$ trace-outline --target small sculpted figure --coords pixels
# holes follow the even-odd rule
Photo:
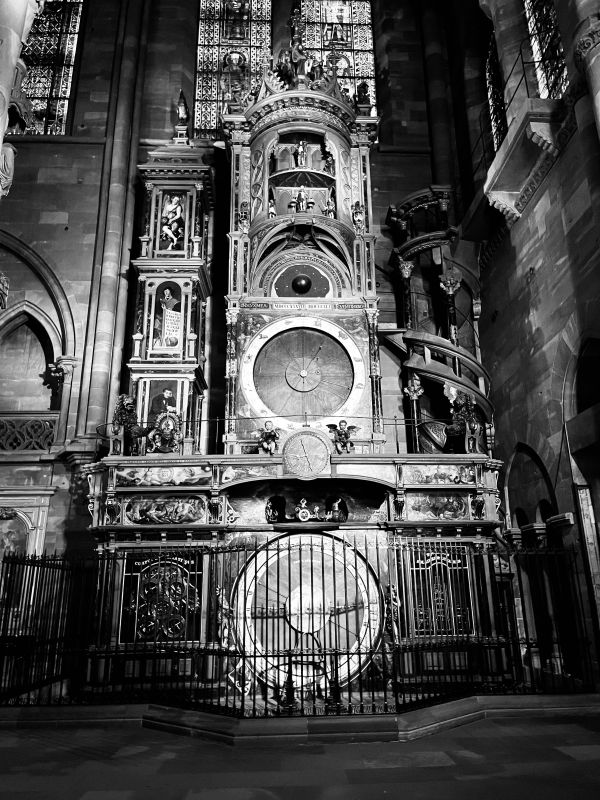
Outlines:
[[[279,435],[276,429],[275,429],[271,420],[266,420],[264,427],[259,433],[259,448],[263,451],[271,456],[273,456],[278,448]]]
[[[331,433],[336,451],[339,454],[352,452],[354,445],[351,438],[358,430],[357,426],[351,425],[349,426],[346,420],[340,420],[339,425],[329,424],[328,427]]]

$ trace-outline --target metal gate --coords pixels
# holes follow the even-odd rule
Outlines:
[[[289,532],[265,542],[247,536],[221,546],[143,549],[101,554],[87,561],[9,556],[2,563],[0,578],[0,696],[3,703],[162,702],[241,716],[294,714],[387,713],[475,693],[584,691],[591,687],[590,645],[583,636],[581,599],[574,576],[574,554],[566,550],[513,550],[483,541],[410,538],[381,532],[347,535],[315,531]]]

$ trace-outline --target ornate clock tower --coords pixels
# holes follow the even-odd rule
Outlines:
[[[309,66],[306,61],[288,62],[289,53],[302,49],[303,24],[298,11],[290,20],[290,50],[284,50],[274,69],[267,71],[255,102],[244,112],[225,114],[223,121],[232,158],[231,224],[227,321],[227,409],[226,452],[233,454],[256,452],[258,436],[268,420],[278,432],[277,455],[283,455],[284,473],[307,478],[330,473],[331,433],[342,420],[353,427],[356,453],[379,453],[384,442],[377,334],[377,298],[375,290],[369,162],[369,148],[375,136],[378,122],[365,95],[360,106],[341,91],[334,62]]]

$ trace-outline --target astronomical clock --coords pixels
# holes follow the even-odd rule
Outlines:
[[[287,91],[287,103],[273,102],[282,93],[275,74],[264,80],[258,99],[245,113],[225,115],[224,122],[233,161],[229,284],[227,322],[227,411],[226,452],[233,455],[256,452],[257,438],[268,420],[278,432],[277,455],[282,456],[285,473],[309,478],[327,472],[332,445],[330,429],[343,420],[355,426],[357,453],[379,453],[383,443],[380,381],[377,336],[377,301],[375,289],[368,150],[376,131],[377,117],[358,118],[333,75],[322,79],[318,92],[310,91],[308,77],[299,79],[297,88]]]

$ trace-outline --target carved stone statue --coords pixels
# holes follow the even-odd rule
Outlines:
[[[299,188],[295,198],[295,206],[297,212],[306,212],[308,207],[308,196],[306,191],[304,185],[299,187]]]
[[[306,140],[300,140],[294,152],[294,156],[297,168],[302,168],[306,167],[307,161],[307,157]]]
[[[11,144],[4,142],[0,151],[0,198],[8,195],[13,182],[14,172],[14,161],[16,154],[15,148]]]
[[[43,13],[45,5],[45,0],[28,0],[28,7],[26,13],[25,22],[22,37],[22,43],[24,44],[27,42],[34,20],[36,16]]]

